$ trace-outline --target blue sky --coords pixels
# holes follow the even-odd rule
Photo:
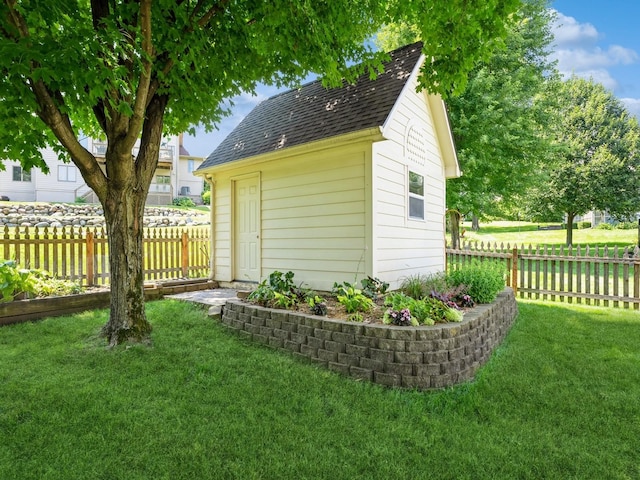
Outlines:
[[[640,118],[640,36],[637,32],[640,15],[640,0],[557,0],[552,2],[551,7],[557,12],[557,19],[553,28],[555,39],[553,57],[557,60],[559,71],[565,76],[575,75],[592,79],[601,83],[623,101],[628,110]],[[199,129],[195,137],[185,135],[184,144],[191,155],[206,157],[259,102],[278,92],[275,87],[260,86],[255,96],[247,93],[235,99],[232,114],[221,122],[217,131],[209,133]]]

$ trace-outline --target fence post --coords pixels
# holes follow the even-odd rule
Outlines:
[[[517,294],[517,290],[518,284],[517,286],[518,272],[518,252],[517,246],[512,249],[511,270],[511,287],[515,295]]]
[[[86,257],[85,261],[86,265],[86,270],[87,286],[93,286],[95,283],[94,258],[95,256],[94,240],[94,236],[91,231],[87,231],[86,238]]]
[[[640,306],[637,301],[640,296],[640,264],[637,258],[634,258],[634,299],[634,303],[633,308],[636,310],[640,309]]]
[[[188,252],[188,235],[186,231],[182,232],[181,251],[181,255],[182,275],[184,278],[188,278],[189,257]]]

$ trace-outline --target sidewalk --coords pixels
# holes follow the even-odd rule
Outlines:
[[[202,290],[169,295],[165,295],[164,298],[170,298],[183,301],[188,301],[205,305],[210,306],[209,311],[209,315],[220,315],[222,308],[228,299],[237,299],[237,291],[234,289],[228,289],[220,288],[216,289]]]

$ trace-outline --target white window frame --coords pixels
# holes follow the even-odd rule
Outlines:
[[[409,220],[416,221],[424,221],[426,216],[425,213],[425,194],[424,196],[425,179],[424,175],[418,173],[408,169],[407,174],[407,215]],[[422,179],[422,193],[416,192],[412,192],[411,181],[411,175],[416,175]],[[422,216],[413,216],[411,213],[411,199],[420,201],[422,205]]]
[[[188,173],[193,173],[193,172],[195,169],[195,160],[193,159],[188,159],[187,162],[187,169]]]
[[[58,182],[70,182],[75,183],[77,176],[76,171],[76,167],[72,165],[58,165]]]

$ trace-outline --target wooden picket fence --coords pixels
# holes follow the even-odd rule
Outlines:
[[[94,227],[63,227],[59,228],[15,227],[5,226],[0,237],[0,256],[6,260],[16,260],[21,267],[43,269],[57,277],[71,280],[87,286],[109,284],[108,242],[105,229]],[[208,227],[167,228],[145,228],[144,233],[144,243],[145,281],[168,279],[209,277],[209,257],[210,239]]]
[[[507,285],[512,287],[520,298],[537,299],[583,304],[609,306],[640,309],[640,252],[638,247],[617,248],[582,246],[571,247],[523,246],[470,242],[464,242],[459,249],[446,248],[447,270],[477,258],[484,260],[493,259],[505,263]]]

